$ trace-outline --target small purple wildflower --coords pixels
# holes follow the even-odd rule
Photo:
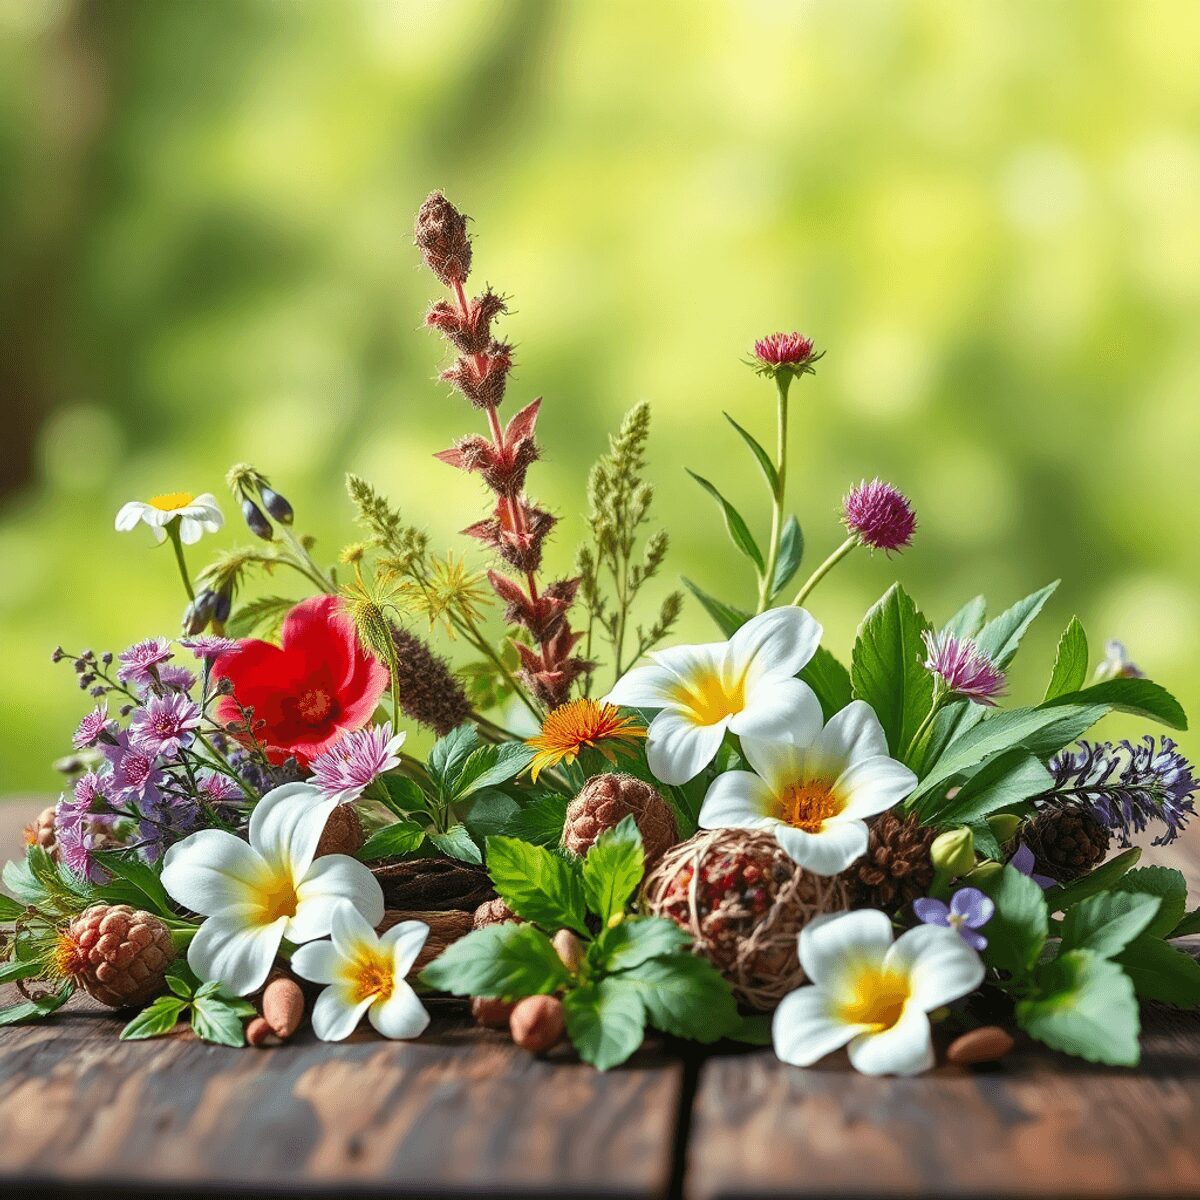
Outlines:
[[[166,664],[158,668],[159,683],[162,690],[183,693],[188,693],[195,687],[197,680],[195,673],[186,667],[178,664]]]
[[[953,895],[949,905],[938,899],[929,897],[919,899],[913,902],[913,908],[918,920],[925,924],[945,926],[955,930],[973,950],[982,951],[987,947],[987,939],[977,931],[986,925],[992,918],[995,912],[994,902],[981,891],[973,887],[959,888]]]
[[[73,805],[82,812],[91,812],[102,811],[111,804],[108,789],[112,778],[108,773],[102,774],[88,770],[75,781],[73,792],[74,798]]]
[[[212,661],[224,654],[238,648],[238,642],[228,638],[207,634],[201,634],[181,639],[179,644],[192,651],[197,659]]]
[[[312,782],[328,798],[336,798],[339,803],[348,803],[358,798],[375,779],[399,765],[398,752],[406,737],[403,733],[394,736],[390,722],[346,734],[334,747],[312,760]]]
[[[928,652],[923,666],[943,684],[949,693],[986,706],[995,706],[995,698],[1004,692],[1005,674],[971,639],[960,639],[949,633],[934,634],[927,630],[922,636]]]
[[[111,784],[114,794],[123,801],[130,798],[140,800],[156,788],[159,773],[157,756],[133,745],[130,732],[121,732],[114,742],[104,746],[103,751],[111,765]]]
[[[111,841],[111,831],[115,820],[112,816],[95,814],[92,810],[94,797],[91,793],[95,783],[80,787],[82,780],[77,783],[74,798],[61,797],[56,807],[55,824],[55,839],[60,861],[75,874],[92,882],[103,882],[108,874],[95,861],[92,854],[94,850]]]
[[[1031,848],[1022,841],[1010,860],[1008,865],[1014,868],[1021,874],[1030,878],[1042,888],[1045,889],[1056,886],[1056,881],[1050,877],[1034,872],[1035,856]]]
[[[892,485],[876,478],[868,483],[865,479],[847,494],[843,501],[843,522],[849,531],[857,536],[862,544],[888,553],[901,550],[910,545],[917,521],[912,506],[906,497]]]
[[[198,705],[185,695],[177,693],[151,697],[145,706],[134,713],[130,725],[131,742],[135,749],[169,759],[177,758],[181,750],[192,743],[201,721],[201,711]]]
[[[165,638],[159,637],[147,639],[132,646],[121,652],[118,656],[121,665],[118,669],[118,679],[122,682],[131,683],[139,687],[147,687],[154,683],[157,666],[170,660],[172,656],[170,641]]]
[[[197,773],[198,798],[211,803],[220,803],[239,802],[245,800],[245,793],[238,783],[225,774],[208,769],[203,769]]]
[[[108,715],[107,703],[99,705],[83,717],[71,741],[75,749],[83,749],[95,746],[102,738],[113,735],[117,725]]]

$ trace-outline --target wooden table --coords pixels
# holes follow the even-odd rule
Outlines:
[[[998,1067],[968,1071],[945,1067],[915,1080],[876,1080],[855,1075],[841,1058],[806,1072],[781,1065],[768,1050],[723,1049],[705,1054],[668,1044],[645,1049],[626,1067],[603,1075],[579,1064],[564,1050],[548,1060],[531,1059],[501,1036],[444,1015],[418,1043],[386,1043],[362,1032],[341,1045],[323,1045],[306,1036],[278,1049],[236,1051],[201,1044],[186,1034],[137,1044],[116,1041],[119,1019],[79,999],[44,1024],[0,1030],[0,1196],[186,1197],[386,1195],[396,1197],[683,1197],[707,1200],[793,1196],[924,1197],[1200,1196],[1200,1017],[1147,1011],[1143,1067],[1136,1072],[1090,1067],[1032,1047],[1021,1048]],[[11,855],[33,806],[10,803],[0,808],[0,850]],[[1200,853],[1175,852],[1171,861],[1200,883]]]

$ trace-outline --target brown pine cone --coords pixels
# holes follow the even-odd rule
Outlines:
[[[915,815],[904,817],[889,810],[876,818],[870,828],[868,847],[865,855],[848,868],[844,877],[850,891],[852,906],[878,908],[891,913],[905,908],[915,900],[926,895],[934,877],[934,867],[930,857],[930,849],[938,830],[921,826]]]
[[[58,860],[56,837],[56,806],[52,805],[43,810],[25,829],[24,834],[26,845],[39,845],[54,861]]]
[[[90,907],[72,921],[60,940],[58,964],[62,972],[104,1005],[115,1008],[144,1004],[165,989],[165,971],[176,956],[168,927],[158,917],[127,905],[96,904]]]
[[[614,828],[628,815],[632,815],[641,833],[647,866],[651,865],[679,839],[673,813],[657,791],[645,782],[625,773],[610,773],[590,778],[568,807],[561,844],[572,854],[582,858],[603,833]]]
[[[1070,882],[1081,877],[1105,860],[1111,841],[1111,832],[1096,816],[1086,809],[1071,805],[1045,807],[1022,828],[1021,836],[1035,856],[1034,870],[1061,883]]]
[[[364,844],[364,834],[360,819],[354,807],[348,804],[339,804],[330,814],[317,846],[315,856],[320,857],[325,855],[340,854],[353,856]]]

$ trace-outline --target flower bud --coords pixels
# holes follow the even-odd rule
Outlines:
[[[998,843],[1002,846],[1013,838],[1021,824],[1021,818],[1013,814],[999,813],[987,817],[986,821]]]
[[[257,505],[250,498],[245,498],[242,503],[242,513],[248,527],[253,534],[267,541],[273,540],[273,530],[271,525]]]
[[[200,592],[185,610],[182,623],[184,635],[191,637],[196,636],[203,632],[208,626],[213,617],[213,613],[217,600],[216,594],[208,588]]]
[[[232,606],[232,592],[228,589],[224,589],[214,597],[214,602],[212,610],[212,621],[219,625],[223,625],[228,621]]]
[[[274,519],[282,524],[290,526],[294,519],[294,511],[288,500],[268,486],[263,486],[260,491],[260,497],[267,512]]]
[[[1004,865],[998,862],[989,860],[976,867],[965,876],[966,880],[973,886],[980,887],[986,884],[1004,869]]]
[[[974,838],[970,829],[965,826],[946,831],[935,839],[930,848],[930,858],[939,874],[948,878],[959,877],[972,870],[975,864]]]

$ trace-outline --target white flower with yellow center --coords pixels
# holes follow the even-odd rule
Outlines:
[[[815,700],[809,687],[794,676],[811,660],[819,644],[822,628],[805,610],[790,607],[770,610],[748,621],[728,642],[676,647],[651,653],[652,664],[629,671],[605,698],[607,702],[628,707],[660,709],[648,727],[647,760],[652,773],[665,784],[680,785],[695,777],[715,757],[727,730],[738,735],[767,734],[789,721],[791,711],[807,697]]]
[[[196,496],[189,492],[159,494],[146,502],[129,500],[118,512],[115,521],[116,530],[122,532],[132,531],[142,522],[151,529],[157,542],[162,543],[167,538],[167,528],[173,520],[179,520],[179,537],[184,544],[191,545],[199,541],[203,533],[219,531],[223,524],[223,515],[212,493],[206,493]]]
[[[885,735],[873,710],[863,701],[853,701],[824,724],[817,697],[807,690],[793,708],[786,732],[770,738],[742,737],[742,752],[755,773],[737,770],[721,773],[709,787],[698,818],[702,828],[742,828],[771,830],[787,854],[804,868],[821,875],[836,875],[864,854],[869,840],[866,820],[905,799],[915,787],[918,779],[907,767],[889,757]]]
[[[318,996],[311,1017],[316,1036],[326,1041],[343,1041],[358,1025],[364,1014],[379,1033],[394,1040],[419,1037],[431,1019],[406,979],[429,934],[429,926],[419,921],[402,921],[380,936],[350,904],[342,904],[334,911],[331,941],[312,942],[299,948],[292,957],[292,968],[304,979],[328,985]]]
[[[811,984],[786,995],[775,1012],[772,1029],[774,1049],[781,1061],[806,1067],[846,1045],[852,1066],[866,1075],[914,1075],[933,1067],[934,1059],[928,1013],[974,991],[984,979],[985,969],[977,954],[951,928],[923,925],[907,931],[894,941],[891,920],[877,910],[860,910],[816,919],[803,929],[799,938],[799,961]]]
[[[298,944],[329,936],[335,908],[347,901],[373,925],[383,919],[384,903],[381,887],[366,865],[343,854],[315,856],[317,845],[335,803],[309,784],[293,783],[272,790],[259,801],[249,819],[249,842],[217,828],[201,830],[170,847],[164,858],[162,882],[169,895],[184,907],[206,917],[190,943],[187,962],[202,980],[218,980],[238,996],[253,992],[265,981],[284,938]]]

